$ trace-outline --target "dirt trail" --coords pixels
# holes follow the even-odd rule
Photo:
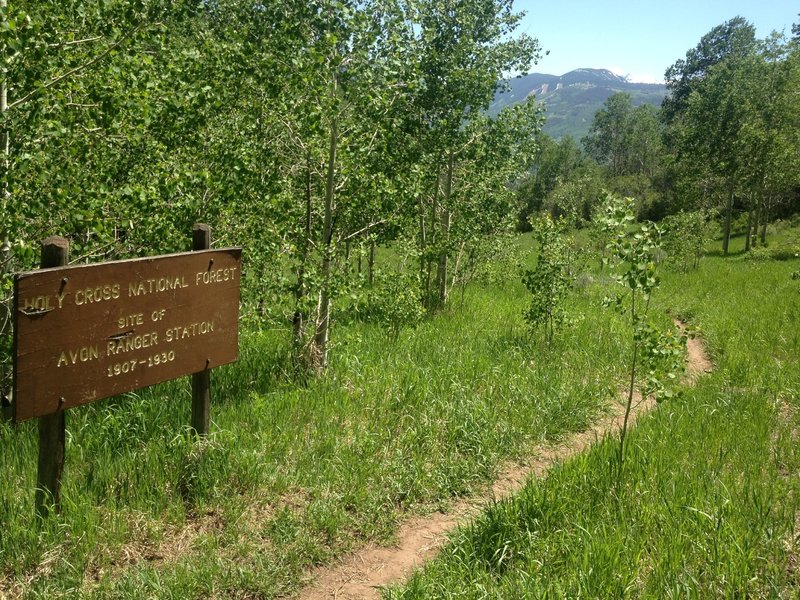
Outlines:
[[[521,489],[528,477],[544,475],[553,465],[583,451],[607,433],[616,431],[621,427],[624,411],[623,404],[614,404],[611,414],[598,422],[590,429],[570,436],[557,445],[539,447],[533,450],[532,455],[524,464],[507,465],[489,491],[484,494],[465,499],[453,505],[447,514],[438,513],[428,516],[409,519],[399,528],[396,545],[387,548],[370,543],[354,554],[346,556],[337,564],[317,570],[311,574],[313,582],[301,591],[298,598],[302,600],[365,600],[379,599],[381,587],[404,580],[413,570],[434,557],[447,538],[447,534],[458,525],[476,515],[492,502],[506,497]],[[691,386],[704,373],[714,368],[698,338],[687,340],[687,362],[684,383]],[[634,402],[630,423],[653,407],[654,403],[637,397]],[[683,328],[683,324],[676,320],[677,327]]]

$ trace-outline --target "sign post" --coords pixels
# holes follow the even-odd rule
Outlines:
[[[210,417],[210,369],[237,360],[241,264],[241,248],[210,250],[210,227],[197,224],[193,231],[193,252],[67,267],[69,243],[62,237],[49,238],[42,243],[41,269],[14,275],[14,351],[12,420],[16,423],[33,418],[39,418],[39,454],[36,499],[37,515],[46,516],[51,505],[59,511],[61,474],[63,470],[66,409],[187,375],[192,375],[192,426],[199,435],[208,434]]]
[[[191,378],[192,386],[192,412],[191,425],[197,434],[203,436],[208,435],[210,423],[210,371],[207,364],[202,371],[192,374]],[[211,228],[205,224],[196,224],[193,229],[192,244],[192,251],[209,250],[211,243]]]
[[[233,248],[190,252],[138,259],[45,269],[15,275],[15,332],[13,421],[19,422],[233,362],[238,356],[238,322],[241,249]]]
[[[65,452],[65,414],[59,405],[53,413],[39,417],[38,422],[39,451],[38,456],[37,483],[35,498],[36,514],[45,519],[51,505],[56,512],[60,512],[60,500],[61,478],[63,472]],[[65,238],[54,236],[44,240],[42,244],[40,267],[44,269],[68,265],[69,243]]]

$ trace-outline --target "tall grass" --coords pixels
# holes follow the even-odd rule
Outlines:
[[[617,440],[608,439],[585,454],[563,464],[543,480],[532,480],[516,498],[493,506],[473,524],[460,530],[439,558],[406,584],[387,591],[386,598],[615,598],[624,597],[673,598],[795,597],[799,594],[797,517],[800,506],[800,363],[800,286],[788,276],[797,265],[772,261],[758,262],[738,258],[707,258],[697,272],[667,278],[659,304],[700,326],[717,368],[677,400],[664,403],[648,418],[641,419],[629,438],[631,451],[624,485],[618,486],[613,473]]]
[[[37,524],[33,504],[36,463],[35,424],[0,425],[0,594],[33,598],[83,597],[112,598],[272,597],[290,593],[302,583],[310,566],[321,564],[367,540],[390,541],[401,516],[444,508],[456,497],[472,494],[493,479],[503,461],[524,455],[532,444],[586,428],[605,408],[620,375],[617,366],[626,349],[620,345],[619,324],[599,311],[600,290],[588,287],[574,298],[573,313],[582,315],[548,347],[527,336],[521,316],[528,299],[518,281],[501,288],[469,287],[463,309],[442,313],[393,339],[376,325],[353,321],[335,331],[332,363],[326,375],[301,387],[292,381],[287,331],[243,331],[240,361],[213,372],[212,435],[200,442],[189,433],[190,384],[182,379],[68,412],[62,514]]]

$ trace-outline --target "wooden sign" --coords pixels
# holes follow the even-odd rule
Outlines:
[[[14,422],[19,422],[232,362],[238,357],[238,330],[241,248],[192,252],[88,265],[55,268],[18,274],[15,278]]]

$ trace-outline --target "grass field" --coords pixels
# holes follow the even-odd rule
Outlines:
[[[38,524],[33,506],[36,464],[36,424],[0,425],[0,595],[31,598],[83,597],[112,598],[274,597],[297,589],[311,566],[324,563],[367,540],[391,541],[398,520],[409,513],[427,513],[482,488],[493,479],[502,461],[524,455],[533,444],[584,428],[605,409],[621,372],[616,368],[625,349],[616,323],[600,310],[600,289],[588,286],[574,296],[574,312],[582,316],[548,349],[526,335],[521,315],[528,298],[518,280],[502,288],[469,287],[464,307],[440,314],[393,339],[376,325],[354,322],[335,329],[332,366],[326,376],[300,387],[289,377],[288,331],[243,331],[240,361],[214,372],[211,436],[199,442],[188,432],[190,396],[188,380],[180,380],[68,412],[62,514]]]
[[[608,439],[586,454],[565,463],[543,480],[531,481],[519,496],[490,508],[477,522],[459,531],[438,559],[406,584],[386,592],[388,598],[746,598],[796,598],[800,592],[798,510],[800,502],[800,287],[790,276],[798,261],[751,260],[743,256],[706,258],[699,270],[667,278],[658,303],[702,328],[703,337],[717,368],[679,399],[662,404],[650,417],[640,420],[630,439],[630,454],[622,483],[615,476],[616,439]]]
[[[288,331],[243,331],[240,362],[214,371],[212,435],[200,442],[189,433],[189,381],[180,380],[69,412],[62,513],[38,524],[33,506],[36,464],[36,424],[0,425],[0,597],[53,598],[269,598],[291,594],[302,585],[311,566],[327,563],[368,540],[391,542],[399,519],[436,510],[486,487],[505,460],[525,456],[532,446],[588,427],[616,396],[628,350],[623,327],[613,312],[601,309],[603,278],[585,277],[570,302],[575,321],[559,333],[551,349],[525,334],[522,314],[528,300],[518,280],[501,287],[470,286],[463,308],[446,311],[393,339],[376,325],[352,321],[335,329],[331,368],[324,377],[299,387],[290,376]],[[386,592],[391,598],[472,597],[791,596],[797,591],[795,517],[798,506],[798,354],[799,282],[790,279],[797,261],[748,260],[740,256],[705,259],[699,271],[666,279],[653,311],[664,325],[676,314],[699,326],[718,368],[696,387],[641,422],[632,435],[626,476],[621,485],[611,474],[615,447],[613,439],[556,469],[546,480],[532,482],[514,501],[499,503],[456,537],[439,559],[403,587]]]

